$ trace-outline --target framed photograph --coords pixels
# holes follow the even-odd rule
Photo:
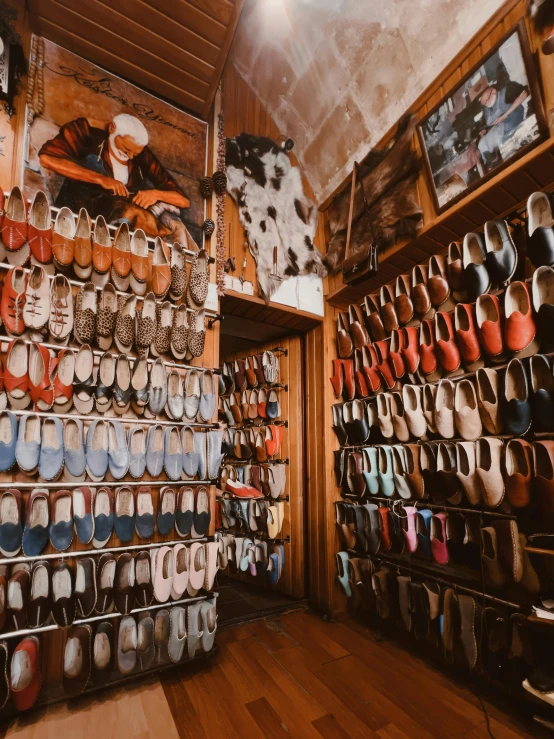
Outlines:
[[[489,52],[419,124],[418,131],[425,164],[436,206],[439,213],[492,177],[535,145],[549,133],[539,85],[523,19]]]

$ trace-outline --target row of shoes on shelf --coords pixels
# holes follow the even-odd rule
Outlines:
[[[437,383],[423,386],[405,384],[401,392],[381,393],[372,401],[355,400],[332,405],[333,429],[341,445],[363,445],[371,436],[373,428],[378,428],[382,438],[408,442],[410,438],[425,439],[429,436],[451,439],[457,437],[469,441],[477,440],[485,431],[491,434],[524,435],[532,428],[535,433],[554,432],[554,376],[549,359],[543,355],[535,355],[529,359],[528,369],[522,360],[512,359],[505,370],[501,381],[498,370],[483,367],[476,372],[475,380],[461,379],[455,382],[444,378]]]
[[[219,489],[223,492],[237,497],[256,498],[263,497],[277,499],[284,495],[286,484],[286,463],[273,463],[271,464],[250,464],[238,466],[227,464],[222,467],[219,480]]]
[[[112,409],[118,415],[124,415],[131,407],[136,414],[153,418],[165,413],[170,420],[210,423],[215,413],[215,384],[213,371],[191,368],[184,375],[158,358],[151,363],[145,358],[129,358],[127,354],[116,355],[105,351],[96,367],[93,352],[89,345],[82,345],[76,353],[73,349],[63,349],[56,354],[40,344],[14,338],[7,347],[0,388],[5,393],[9,407],[22,411],[32,405],[35,410],[42,411],[54,410],[65,414],[74,406],[79,413],[88,415],[94,408],[100,413],[107,413]]]
[[[126,616],[135,608],[145,608],[156,602],[163,603],[188,597],[195,597],[201,589],[212,591],[218,567],[218,542],[195,542],[186,545],[182,543],[132,553],[124,552],[116,558],[110,551],[98,556],[75,557],[74,567],[68,561],[61,561],[53,567],[46,559],[33,563],[21,563],[12,567],[11,573],[0,576],[0,590],[4,598],[0,612],[0,625],[5,632],[39,628],[54,622],[59,628],[68,628],[75,620],[113,612]]]
[[[49,335],[53,344],[67,345],[72,335],[78,344],[91,344],[95,341],[100,349],[107,351],[114,341],[119,352],[128,353],[135,348],[139,356],[148,356],[149,352],[156,356],[171,354],[177,359],[202,356],[205,342],[205,312],[203,308],[190,310],[184,303],[174,308],[169,301],[161,302],[151,291],[138,302],[136,295],[118,295],[112,284],[107,285],[99,291],[90,281],[80,287],[74,301],[71,285],[64,275],[56,275],[52,280],[41,266],[36,265],[29,271],[19,267],[10,269],[3,283],[0,305],[0,314],[7,333],[11,336],[19,336],[27,332],[33,337]]]
[[[106,546],[114,534],[119,543],[131,542],[136,532],[139,539],[149,540],[155,534],[167,537],[173,535],[173,529],[179,537],[203,538],[208,531],[211,519],[208,489],[204,486],[183,486],[177,492],[169,486],[160,487],[155,507],[152,487],[146,484],[133,489],[125,485],[115,489],[105,487],[94,489],[84,486],[71,491],[62,489],[54,492],[39,488],[34,489],[27,498],[15,487],[6,489],[0,493],[0,550],[5,557],[16,557],[22,548],[24,556],[35,557],[41,555],[49,542],[55,551],[68,551],[75,537],[80,544],[101,548]]]
[[[498,298],[494,295],[482,294],[475,305],[457,304],[453,317],[448,313],[437,313],[433,320],[423,320],[419,326],[393,330],[390,339],[369,343],[369,338],[359,322],[360,316],[349,326],[358,338],[351,353],[353,359],[341,358],[333,360],[333,374],[331,381],[337,398],[344,394],[346,398],[362,397],[395,387],[399,381],[407,376],[420,383],[438,380],[442,375],[451,376],[462,373],[464,367],[469,373],[485,365],[506,362],[511,355],[520,359],[537,353],[540,347],[546,352],[554,351],[554,269],[549,267],[537,270],[534,279],[533,290],[547,271],[549,280],[542,285],[541,301],[535,301],[536,319],[533,315],[528,287],[524,282],[511,283],[505,294],[503,319]],[[360,312],[356,306],[350,306],[351,312]]]
[[[123,676],[146,671],[151,668],[192,659],[200,652],[209,653],[213,647],[217,626],[216,604],[217,594],[208,599],[190,604],[185,607],[179,606],[126,616],[114,626],[111,619],[94,624],[73,625],[67,632],[63,658],[63,690],[70,697],[77,697],[90,685],[97,687],[105,686]],[[4,707],[10,697],[17,711],[28,711],[38,699],[42,684],[42,653],[39,636],[32,635],[24,638],[17,644],[10,660],[7,641],[0,641],[0,708]]]
[[[120,223],[112,240],[109,229],[103,216],[97,216],[94,226],[86,209],[82,208],[77,218],[68,207],[60,208],[53,223],[47,195],[38,190],[29,209],[26,199],[17,186],[10,193],[4,209],[5,195],[0,192],[0,230],[8,261],[12,264],[21,266],[29,261],[43,265],[53,264],[56,269],[63,272],[73,269],[76,276],[83,281],[90,278],[97,287],[104,287],[110,279],[119,291],[126,291],[130,287],[135,294],[144,295],[150,274],[148,241],[143,230],[139,228],[131,234],[127,223]],[[155,241],[152,258],[151,273],[152,290],[159,299],[168,295],[177,302],[187,292],[187,300],[193,309],[200,309],[205,301],[208,289],[208,256],[204,249],[199,250],[191,238],[185,246],[175,242],[171,248],[159,236]],[[192,246],[196,252],[193,257],[187,289],[186,250]]]
[[[464,593],[464,588],[452,587],[422,575],[401,574],[391,565],[360,559],[343,552],[337,562],[340,581],[348,595],[360,604],[371,606],[383,623],[401,623],[415,638],[434,645],[450,664],[454,663],[484,672],[498,680],[509,683],[514,688],[521,687],[523,678],[529,673],[539,654],[533,647],[533,639],[526,615],[518,611],[504,611],[502,604],[495,603],[483,607],[480,597]]]
[[[421,264],[414,266],[410,275],[399,275],[394,285],[383,285],[378,295],[367,295],[364,302],[366,325],[373,341],[383,340],[394,330],[400,327],[413,325],[423,319],[432,318],[436,311],[451,311],[456,302],[475,302],[481,294],[492,292],[512,279],[518,266],[519,256],[507,223],[501,219],[485,223],[483,234],[473,232],[466,234],[462,243],[453,242],[449,245],[446,258],[440,254],[431,256],[427,265]],[[554,262],[554,241],[551,223],[551,210],[547,197],[542,193],[534,193],[530,199],[530,208],[544,207],[546,221],[538,216],[529,216],[530,239],[528,243],[528,255],[535,268],[552,266]],[[339,316],[338,334],[339,356],[349,356],[353,337],[348,335],[347,324],[349,317]],[[542,240],[547,245],[543,250],[533,245],[534,240]],[[551,224],[545,227],[540,226],[541,221]]]
[[[348,550],[364,555],[390,552],[416,554],[424,561],[432,561],[439,565],[456,565],[479,569],[482,565],[485,581],[492,586],[498,588],[509,582],[516,583],[530,593],[538,593],[540,589],[539,579],[526,551],[527,539],[519,530],[516,520],[505,518],[494,519],[486,526],[481,525],[478,515],[443,511],[437,512],[427,508],[404,505],[393,510],[372,503],[355,505],[338,501],[335,505],[337,528],[342,545]]]
[[[238,531],[242,530],[253,533],[267,533],[268,539],[276,539],[281,533],[285,518],[285,502],[281,500],[269,500],[262,497],[254,497],[235,499],[223,498],[219,499],[221,526],[222,530],[234,529]]]
[[[56,415],[42,419],[35,414],[23,415],[19,418],[8,410],[0,413],[0,472],[5,472],[17,465],[24,474],[31,476],[37,474],[45,482],[55,481],[63,474],[68,481],[83,481],[86,475],[95,482],[100,482],[109,474],[115,480],[122,480],[128,474],[140,480],[146,471],[155,479],[164,471],[171,481],[192,479],[198,475],[200,480],[217,479],[223,455],[221,447],[223,431],[194,431],[188,426],[165,426],[154,424],[145,429],[141,424],[131,423],[129,434],[121,421],[115,419],[93,420],[86,431],[80,418],[59,419]]]
[[[285,564],[285,550],[283,545],[267,542],[262,539],[236,536],[232,534],[219,534],[221,545],[220,551],[219,568],[223,570],[228,569],[231,573],[247,572],[254,577],[265,578],[268,584],[273,586],[277,584],[282,575]]]
[[[221,368],[221,380],[220,395],[228,396],[236,392],[242,394],[248,389],[269,387],[279,382],[279,360],[275,353],[269,349],[249,357],[238,359],[233,362],[225,362]]]
[[[356,451],[335,452],[335,471],[337,484],[361,499],[377,495],[389,498],[397,497],[404,500],[421,500],[430,499],[436,504],[460,505],[465,501],[472,506],[484,505],[488,508],[498,508],[505,500],[515,509],[525,508],[533,503],[537,505],[545,522],[554,521],[554,440],[544,440],[531,443],[519,438],[510,439],[505,446],[501,439],[484,437],[475,441],[453,442],[431,442],[416,444],[365,446]]]
[[[241,394],[237,393],[230,393],[228,397],[219,396],[219,415],[222,420],[232,427],[243,422],[263,423],[266,419],[273,420],[281,417],[281,408],[277,391],[270,389],[261,388],[245,391]]]
[[[270,457],[279,457],[282,449],[283,425],[272,424],[247,428],[228,428],[223,432],[222,447],[222,453],[239,461],[245,461],[253,459],[260,463],[267,461]]]

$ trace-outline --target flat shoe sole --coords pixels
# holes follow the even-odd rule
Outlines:
[[[80,267],[74,260],[73,265],[73,269],[77,277],[82,280],[87,280],[90,278],[92,271],[92,263],[86,267]]]

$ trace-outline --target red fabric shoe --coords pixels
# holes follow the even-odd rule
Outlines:
[[[463,360],[467,364],[471,364],[475,362],[480,358],[481,352],[473,316],[473,305],[458,303],[455,308],[455,330],[456,342]]]
[[[25,296],[27,285],[28,273],[20,267],[13,267],[8,273],[5,280],[2,292],[2,298],[0,306],[0,313],[7,331],[13,335],[19,335],[23,333],[26,327],[23,318],[23,310],[25,303]]]
[[[436,351],[438,361],[446,372],[451,372],[456,370],[460,367],[461,361],[460,353],[455,341],[453,322],[450,314],[438,312],[435,316],[435,329]]]
[[[344,360],[339,358],[333,360],[333,375],[330,379],[332,385],[336,396],[338,399],[342,395],[343,389],[344,378],[343,365]]]
[[[7,250],[13,252],[18,250],[23,246],[27,239],[28,224],[27,223],[27,203],[19,187],[13,187],[9,195],[5,206],[1,232],[2,240]]]
[[[404,335],[400,329],[392,330],[389,353],[390,362],[394,371],[396,378],[399,379],[405,374],[406,370],[402,350],[404,347]]]
[[[417,327],[409,327],[401,329],[403,336],[402,354],[407,372],[414,375],[418,369],[420,360],[418,334],[419,332]]]
[[[382,383],[380,374],[376,368],[377,362],[377,358],[375,350],[371,344],[362,347],[362,357],[363,369],[365,373],[369,389],[374,393],[378,391]]]
[[[354,356],[354,365],[355,387],[358,397],[365,398],[369,395],[369,389],[363,369],[362,349],[355,349]]]
[[[343,360],[344,384],[344,389],[345,395],[347,400],[353,400],[355,396],[354,364],[353,359]]]
[[[511,351],[521,351],[527,348],[533,341],[536,335],[536,325],[533,319],[531,298],[527,285],[523,282],[516,281],[511,283],[506,290],[505,299],[505,326],[504,330],[506,347]]]
[[[433,326],[433,321],[427,319],[422,321],[420,325],[419,336],[420,368],[424,375],[428,376],[434,374],[438,369],[438,362],[436,352],[436,347]]]
[[[395,378],[392,370],[392,366],[389,360],[389,345],[387,341],[378,341],[373,344],[376,354],[377,361],[376,368],[378,370],[389,390],[393,388],[395,384]]]
[[[18,711],[24,711],[30,709],[35,702],[40,692],[41,686],[41,671],[39,639],[35,636],[27,636],[19,642],[12,656],[10,676],[11,697],[15,706]]]
[[[481,294],[476,301],[476,312],[477,332],[480,343],[486,354],[492,357],[498,356],[504,351],[504,347],[500,314],[499,302],[497,297],[489,294]]]

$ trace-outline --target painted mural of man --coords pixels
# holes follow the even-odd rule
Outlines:
[[[71,121],[61,127],[57,136],[45,142],[39,152],[40,165],[65,177],[55,202],[58,207],[66,206],[76,213],[84,207],[93,219],[102,214],[111,224],[127,221],[132,229],[141,228],[150,236],[167,236],[183,225],[179,217],[180,209],[189,207],[191,202],[148,147],[148,131],[139,119],[127,114],[118,114],[103,128],[94,126],[84,117]],[[164,213],[163,223],[158,217]]]

